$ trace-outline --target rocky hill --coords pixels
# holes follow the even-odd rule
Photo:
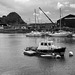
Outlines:
[[[7,24],[11,25],[18,24],[26,24],[19,15],[15,12],[13,12],[9,13],[6,17],[5,15],[1,17],[0,18],[0,24]]]

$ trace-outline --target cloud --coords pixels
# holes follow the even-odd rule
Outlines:
[[[43,15],[42,11],[39,10],[39,7],[43,8],[45,11],[44,12],[53,19],[54,17],[54,19],[59,17],[57,9],[59,9],[61,7],[63,11],[65,10],[66,11],[71,10],[72,13],[72,11],[75,12],[75,10],[72,9],[75,8],[75,3],[74,5],[75,1],[73,0],[0,0],[0,16],[5,14],[9,14],[11,12],[18,12],[16,13],[20,14],[20,17],[21,15],[24,19],[31,18],[33,19],[35,17],[32,15],[35,15],[34,10],[35,9],[37,9],[38,10],[36,14],[39,18],[40,15],[42,19],[45,19],[44,14]]]
[[[63,3],[58,2],[57,5],[58,10],[59,8],[70,7],[70,2],[68,1],[64,2],[61,2]]]
[[[63,11],[68,12],[71,11],[67,9]]]
[[[59,9],[64,6],[64,5],[59,2],[57,4],[57,8]]]
[[[50,14],[52,14],[48,11],[44,13],[48,14],[46,15]]]
[[[75,8],[75,4],[70,4],[71,9],[72,8]]]
[[[69,2],[64,2],[64,6],[66,7],[69,7],[70,2],[69,4]]]
[[[33,13],[33,16],[36,16],[34,15],[39,16],[39,14],[35,13]]]
[[[0,4],[0,16],[7,15],[11,12],[15,11],[14,10],[13,8],[6,4]]]
[[[31,0],[15,0],[15,2],[26,3],[24,2],[29,2]]]
[[[44,13],[48,15],[51,14],[49,11],[44,11]],[[40,9],[39,12],[40,14],[44,14],[43,13]]]
[[[40,9],[39,12],[40,14],[44,14],[43,13]]]
[[[65,5],[68,5],[70,3],[68,2],[64,2]]]
[[[64,8],[68,7],[71,8],[75,8],[75,4],[71,4],[70,2],[64,2],[62,3],[58,2],[57,5],[58,10],[59,8],[63,8],[64,6]]]

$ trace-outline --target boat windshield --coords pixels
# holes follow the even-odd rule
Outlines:
[[[49,47],[51,44],[52,43],[48,43]]]
[[[40,44],[43,45],[43,43]]]
[[[44,43],[45,46],[47,46],[47,43]]]
[[[41,45],[44,46],[51,46],[51,43],[42,42]]]

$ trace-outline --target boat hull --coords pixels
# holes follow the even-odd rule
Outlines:
[[[41,37],[43,35],[26,35],[26,37]]]
[[[39,32],[34,32],[32,31],[31,33],[27,33],[26,36],[29,37],[41,37],[43,35]]]
[[[64,56],[66,48],[67,47],[61,47],[63,48],[55,49],[54,48],[53,53],[60,54],[58,55]]]
[[[71,37],[72,35],[72,33],[66,32],[59,32],[57,33],[49,34],[49,36],[56,37]]]
[[[47,50],[38,50],[36,51],[39,55],[44,54],[50,54],[54,53],[55,55],[59,54],[60,56],[64,56],[66,47],[62,47],[62,48],[55,49]]]
[[[64,56],[66,48],[67,47],[54,48],[53,48],[46,50],[48,49],[38,49],[38,47],[27,47],[24,52],[24,55],[32,56],[35,55],[39,56],[43,55],[51,55],[56,56],[57,55]],[[46,57],[47,57],[48,56],[46,56]]]

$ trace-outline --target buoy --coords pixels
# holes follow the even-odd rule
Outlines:
[[[69,53],[69,56],[73,56],[73,52],[71,50]]]
[[[55,53],[52,53],[53,56],[55,56]]]
[[[57,60],[58,59],[62,57],[60,55],[56,55]]]

